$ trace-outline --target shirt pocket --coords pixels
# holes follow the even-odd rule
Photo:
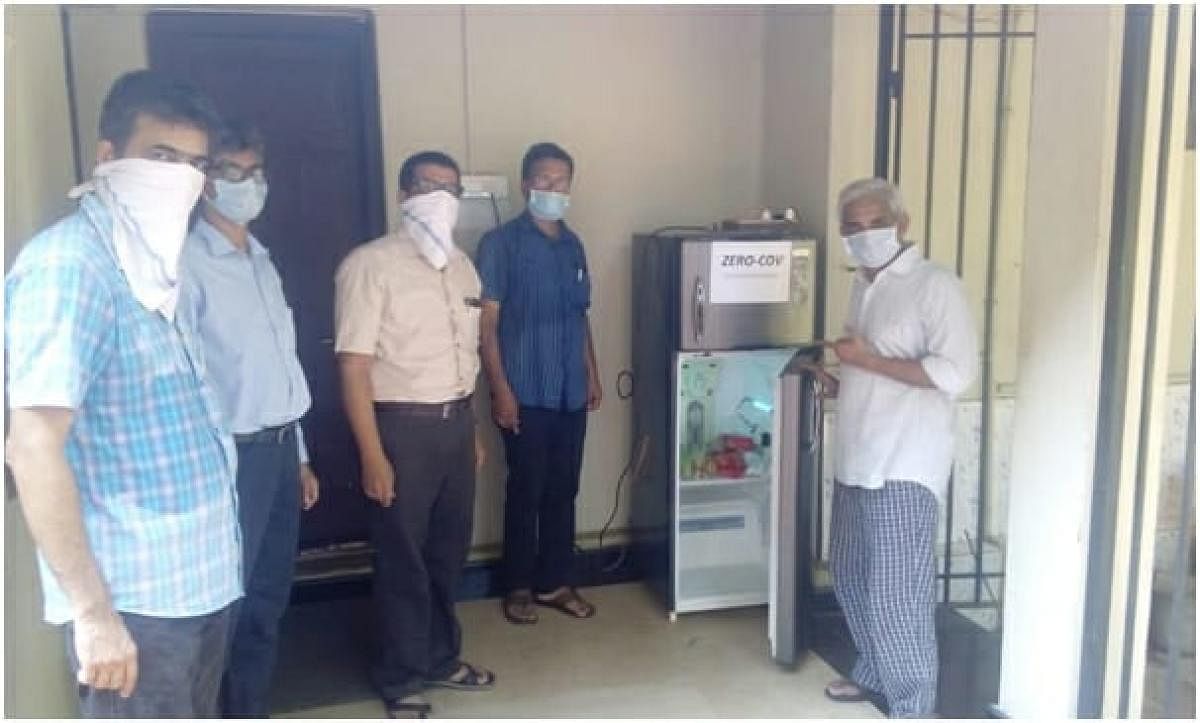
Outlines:
[[[133,353],[126,358],[126,374],[142,379],[146,385],[155,385],[165,378],[191,373],[190,362],[185,356],[183,337],[155,312],[144,312],[140,309],[134,309],[132,315],[122,326],[122,333],[128,340]]]
[[[576,310],[585,311],[590,307],[591,299],[591,278],[582,253],[577,253],[569,267],[568,276],[566,280],[567,292],[566,297],[571,307]]]

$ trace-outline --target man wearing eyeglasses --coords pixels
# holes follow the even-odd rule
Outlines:
[[[456,590],[470,544],[478,454],[471,400],[479,370],[480,281],[470,260],[455,246],[452,235],[462,191],[457,163],[442,152],[426,151],[406,159],[399,174],[400,229],[357,248],[342,263],[336,274],[336,344],[345,406],[361,457],[363,489],[369,501],[375,558],[374,594],[382,627],[380,653],[371,675],[391,717],[426,717],[431,709],[421,692],[430,685],[470,691],[492,688],[494,674],[460,660],[461,633],[454,609]]]
[[[248,123],[227,122],[216,137],[199,217],[184,247],[181,272],[183,281],[179,309],[180,323],[203,347],[206,369],[237,445],[238,518],[241,524],[245,597],[235,608],[229,658],[223,682],[222,711],[226,717],[265,717],[269,712],[269,687],[276,656],[279,622],[288,603],[298,542],[301,508],[308,510],[318,501],[319,483],[309,464],[299,421],[312,402],[297,354],[293,316],[268,251],[246,227],[264,209],[268,188],[264,167],[265,146],[261,133]]]
[[[65,626],[68,652],[83,716],[107,718],[214,718],[231,604],[243,593],[234,473],[235,452],[217,401],[204,381],[198,351],[176,323],[178,261],[190,214],[204,186],[211,132],[218,123],[210,102],[195,88],[149,71],[134,71],[116,80],[102,106],[96,164],[90,180],[72,191],[79,209],[27,242],[6,279],[5,337],[11,429],[7,453],[27,522],[38,549],[46,622]]]

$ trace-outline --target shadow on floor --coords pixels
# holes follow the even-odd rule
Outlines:
[[[273,710],[285,712],[347,704],[376,698],[368,674],[372,643],[373,606],[370,596],[333,597],[290,605],[282,622]],[[955,610],[941,606],[937,615],[940,654],[939,715],[956,718],[988,718],[987,706],[996,701],[1000,661],[1000,634],[983,629]],[[833,611],[815,618],[813,628],[813,651],[841,673],[847,675],[853,663],[854,649],[840,612]],[[877,708],[886,710],[882,701],[875,702]]]

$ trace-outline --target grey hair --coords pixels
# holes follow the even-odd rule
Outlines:
[[[893,184],[882,178],[864,178],[852,182],[847,185],[838,193],[838,209],[839,215],[844,212],[847,206],[855,202],[867,199],[882,202],[894,219],[899,219],[906,215],[906,209],[898,188]]]

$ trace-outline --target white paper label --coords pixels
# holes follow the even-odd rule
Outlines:
[[[788,241],[772,241],[768,242],[713,242],[712,249],[710,279],[710,304],[741,304],[786,303],[790,302],[791,259],[792,243]]]

